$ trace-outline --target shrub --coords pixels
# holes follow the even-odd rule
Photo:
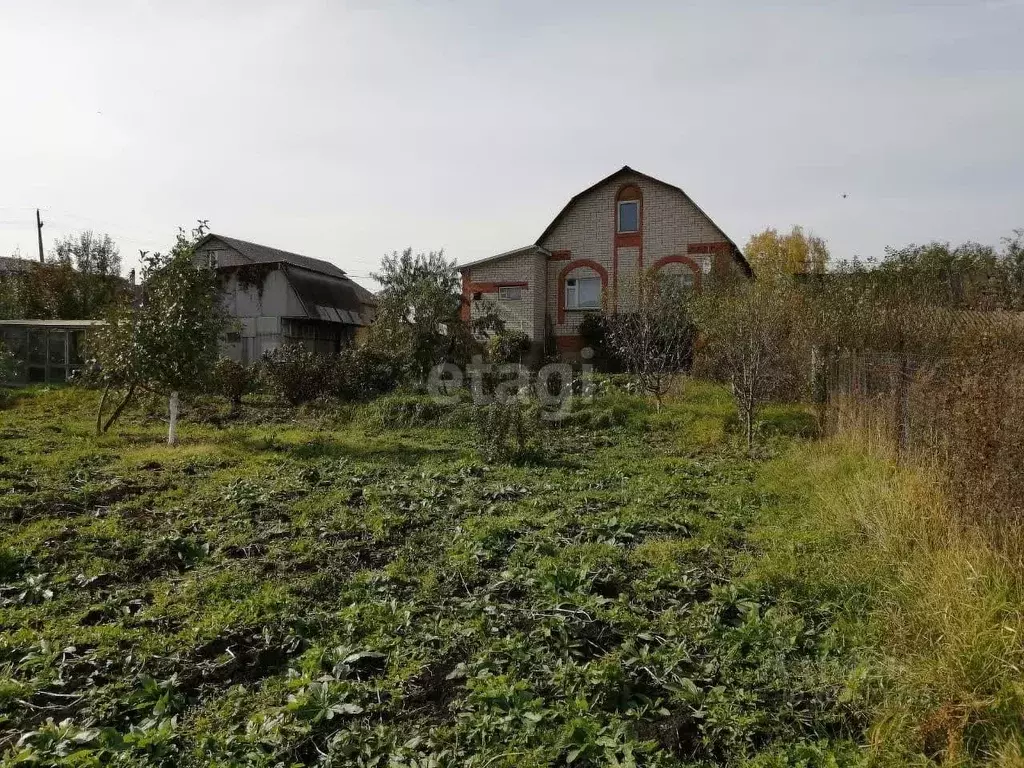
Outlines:
[[[300,344],[283,346],[271,351],[265,352],[261,360],[262,373],[272,390],[280,397],[292,405],[298,405],[318,398],[327,390],[332,379],[333,361],[329,358],[316,354]]]
[[[213,373],[213,381],[215,393],[227,399],[231,404],[233,408],[237,408],[241,403],[242,398],[249,390],[252,384],[252,373],[249,367],[241,363],[228,358],[220,358],[215,365]]]
[[[335,358],[330,393],[342,401],[364,401],[392,392],[406,379],[408,374],[406,361],[392,351],[384,349],[377,345],[368,344],[346,348]]]
[[[594,353],[591,361],[597,370],[612,373],[621,373],[624,369],[623,362],[616,354],[608,338],[610,323],[610,318],[603,314],[588,314],[582,321],[579,328],[579,333],[585,347],[589,347]]]
[[[478,454],[487,462],[508,462],[521,461],[539,452],[536,436],[538,423],[536,406],[532,403],[525,403],[518,398],[511,398],[505,402],[498,402],[477,408],[475,412],[476,443]]]
[[[529,336],[524,332],[512,329],[499,332],[489,338],[487,344],[487,353],[489,361],[496,364],[522,362],[531,350],[531,341]]]
[[[650,412],[649,403],[641,396],[614,389],[610,390],[587,401],[578,401],[566,419],[567,424],[589,429],[608,429],[627,426],[639,426],[644,424]]]
[[[365,418],[371,425],[384,429],[393,429],[433,425],[440,422],[446,409],[445,405],[432,397],[423,395],[405,394],[392,394],[373,401],[364,410]]]

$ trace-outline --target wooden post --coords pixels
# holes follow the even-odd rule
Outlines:
[[[39,208],[36,209],[38,248],[38,254],[40,263],[44,263],[44,255],[42,233],[43,222],[41,220]]]
[[[170,395],[169,404],[169,420],[168,445],[172,446],[177,444],[177,425],[179,405],[179,397],[177,391],[173,391]]]
[[[909,404],[910,378],[911,368],[909,359],[905,354],[900,356],[899,363],[896,396],[896,439],[897,457],[901,459],[908,449],[910,440],[910,421]]]

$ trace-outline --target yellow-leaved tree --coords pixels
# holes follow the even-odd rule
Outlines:
[[[744,250],[746,256],[756,273],[768,271],[775,273],[798,274],[823,272],[829,257],[827,246],[824,239],[804,230],[801,226],[794,226],[789,233],[781,234],[774,228],[768,228],[751,236]]]

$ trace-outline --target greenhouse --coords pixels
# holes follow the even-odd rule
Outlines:
[[[11,355],[13,366],[4,366],[9,369],[2,383],[9,386],[21,386],[38,383],[64,383],[83,363],[83,340],[89,329],[103,322],[96,320],[0,320],[0,338],[7,353]]]

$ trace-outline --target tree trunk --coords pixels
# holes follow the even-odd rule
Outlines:
[[[105,433],[119,417],[124,409],[128,404],[134,393],[135,385],[131,384],[123,400],[119,403],[103,426],[102,431]]]
[[[177,426],[179,403],[178,391],[174,391],[170,393],[169,404],[169,418],[168,445],[172,446],[177,445]]]
[[[96,434],[99,435],[102,433],[102,415],[110,390],[110,386],[108,383],[104,388],[98,408],[96,418]]]

